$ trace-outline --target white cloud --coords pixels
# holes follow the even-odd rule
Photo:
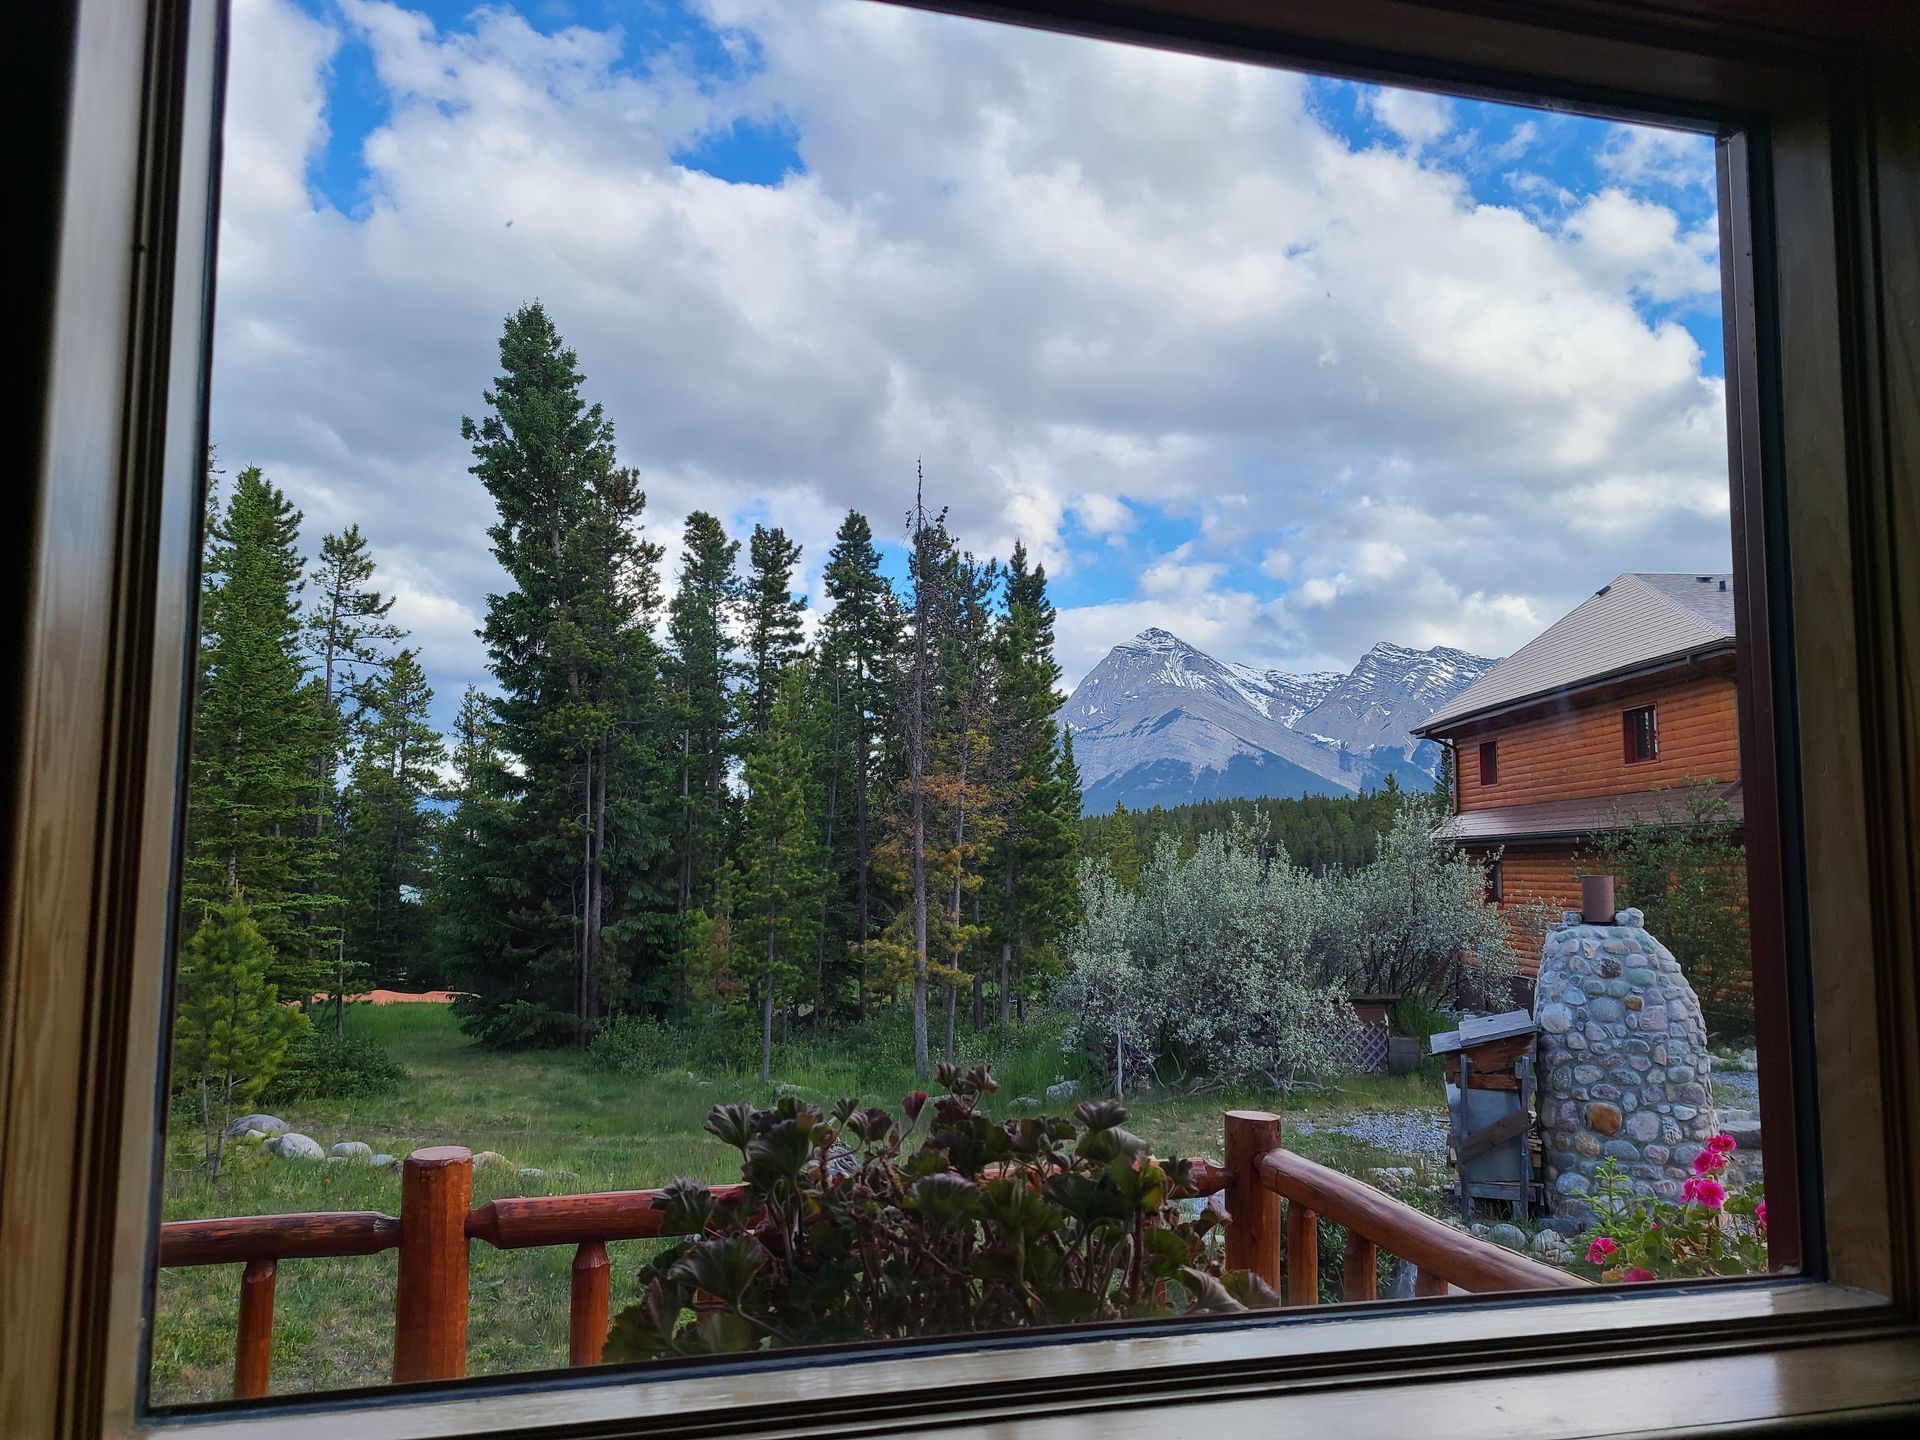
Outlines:
[[[1682,231],[1677,215],[1667,207],[1631,197],[1614,188],[1587,199],[1565,222],[1565,233],[1574,241],[1576,258],[1603,284],[1613,289],[1628,289],[1658,303],[1719,294],[1718,233],[1708,225]]]
[[[1602,171],[1619,183],[1631,187],[1659,185],[1687,188],[1712,188],[1715,182],[1714,142],[1711,137],[1695,132],[1621,124],[1613,126],[1597,158]]]
[[[1565,226],[1481,204],[1430,147],[1453,128],[1450,101],[1386,91],[1374,108],[1408,148],[1353,148],[1314,117],[1295,75],[865,4],[706,0],[707,10],[759,67],[737,84],[692,76],[670,55],[638,74],[613,36],[583,28],[542,36],[506,10],[483,10],[445,34],[395,5],[345,0],[332,27],[279,0],[236,0],[215,367],[214,431],[225,465],[263,464],[308,512],[310,533],[358,520],[418,633],[444,704],[481,664],[470,630],[498,579],[484,534],[490,511],[457,430],[493,377],[501,317],[536,296],[553,313],[649,491],[649,534],[671,544],[690,509],[782,524],[804,544],[810,589],[844,510],[864,509],[883,543],[901,537],[916,459],[968,545],[1000,555],[1021,537],[1055,576],[1082,575],[1148,551],[1153,507],[1193,525],[1191,548],[1125,580],[1126,599],[1061,612],[1066,668],[1150,623],[1249,662],[1347,664],[1378,638],[1505,649],[1620,569],[1725,563],[1724,398],[1684,329],[1647,323],[1634,302],[1704,296],[1714,252],[1667,210],[1627,197],[1590,199]],[[364,144],[370,184],[350,216],[310,194],[304,167],[327,137],[326,84],[340,44],[369,45],[388,119]],[[673,154],[744,116],[792,125],[806,170],[775,186],[733,185],[673,164]],[[1657,174],[1660,147],[1616,130],[1606,163]],[[1303,580],[1291,606],[1232,577]]]
[[[1433,143],[1448,133],[1454,122],[1453,102],[1443,97],[1420,91],[1385,88],[1374,92],[1371,97],[1371,109],[1377,120],[1416,150]]]

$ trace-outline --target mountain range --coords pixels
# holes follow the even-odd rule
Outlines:
[[[1072,737],[1083,787],[1083,812],[1104,814],[1121,801],[1131,810],[1221,798],[1349,794],[1383,785],[1389,774],[1405,787],[1431,787],[1440,761],[1439,747],[1408,732],[1498,662],[1444,646],[1422,651],[1383,642],[1374,646],[1350,672],[1295,674],[1217,660],[1163,629],[1153,628],[1114,648],[1076,687],[1061,713]]]

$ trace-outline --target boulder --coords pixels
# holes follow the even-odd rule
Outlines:
[[[522,1166],[517,1173],[521,1179],[539,1180],[545,1178],[547,1172],[542,1168]]]
[[[225,1136],[230,1139],[246,1137],[252,1131],[259,1131],[268,1139],[276,1139],[288,1133],[291,1127],[284,1120],[268,1114],[254,1113],[235,1119],[226,1127]]]
[[[1508,1249],[1524,1251],[1528,1248],[1528,1237],[1520,1227],[1508,1222],[1500,1222],[1490,1227],[1485,1238]]]
[[[481,1170],[494,1169],[517,1171],[518,1167],[500,1153],[488,1150],[479,1152],[472,1156],[472,1162],[475,1168]]]
[[[353,1163],[370,1163],[374,1153],[369,1145],[363,1142],[343,1141],[332,1146],[328,1152],[329,1158],[336,1158]]]
[[[381,1169],[397,1168],[400,1163],[399,1157],[383,1152],[372,1155],[367,1162],[372,1168]]]
[[[277,1157],[284,1160],[321,1161],[326,1158],[326,1153],[318,1143],[310,1137],[300,1133],[288,1131],[267,1142],[265,1148]]]

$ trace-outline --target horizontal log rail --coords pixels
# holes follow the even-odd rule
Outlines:
[[[1588,1281],[1459,1230],[1372,1186],[1281,1147],[1279,1117],[1263,1112],[1235,1111],[1226,1116],[1226,1142],[1232,1176],[1227,1199],[1234,1218],[1228,1233],[1228,1262],[1254,1270],[1293,1306],[1319,1303],[1318,1222],[1323,1218],[1349,1231],[1341,1296],[1348,1302],[1376,1299],[1378,1254],[1384,1251],[1416,1266],[1415,1296],[1425,1298],[1445,1296],[1451,1287],[1474,1294],[1588,1287]],[[1286,1251],[1283,1289],[1278,1210],[1283,1199],[1286,1206]]]
[[[158,1263],[165,1268],[223,1264],[243,1266],[235,1360],[235,1399],[263,1397],[269,1387],[273,1308],[278,1261],[399,1252],[393,1372],[396,1381],[449,1380],[465,1374],[471,1242],[506,1250],[572,1244],[569,1362],[573,1367],[600,1364],[610,1309],[609,1242],[657,1237],[663,1228],[665,1189],[504,1198],[471,1207],[472,1156],[462,1147],[415,1150],[403,1164],[401,1217],[371,1212],[322,1212],[166,1222],[160,1228]],[[1190,1183],[1173,1187],[1175,1197],[1226,1195],[1226,1264],[1260,1274],[1291,1306],[1317,1302],[1317,1218],[1322,1215],[1350,1230],[1345,1270],[1347,1299],[1374,1299],[1374,1261],[1379,1250],[1401,1256],[1419,1267],[1418,1295],[1444,1294],[1449,1284],[1472,1291],[1565,1287],[1586,1283],[1468,1236],[1366,1185],[1281,1149],[1279,1117],[1256,1112],[1229,1112],[1225,1132],[1227,1163],[1191,1161]],[[1289,1272],[1282,1286],[1281,1201],[1285,1197]],[[722,1200],[739,1194],[739,1185],[716,1185],[712,1191]]]
[[[164,1269],[265,1260],[320,1258],[376,1254],[400,1246],[401,1220],[378,1212],[313,1212],[165,1222],[160,1228],[159,1265]]]

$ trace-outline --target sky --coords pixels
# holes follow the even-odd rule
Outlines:
[[[1622,570],[1724,571],[1730,550],[1713,147],[1709,136],[1332,80],[846,0],[527,0],[519,6],[331,0],[234,0],[217,286],[211,434],[223,470],[259,464],[305,512],[305,541],[358,522],[437,691],[440,720],[487,670],[476,628],[502,578],[484,534],[492,513],[459,432],[495,373],[503,317],[535,298],[551,312],[646,489],[648,537],[667,545],[670,585],[685,515],[710,509],[742,538],[755,522],[781,525],[803,545],[804,585],[821,608],[820,565],[847,508],[865,512],[897,572],[917,462],[966,547],[1003,557],[1018,539],[1048,567],[1069,687],[1116,643],[1157,624],[1224,659],[1297,671],[1349,668],[1377,640],[1506,655]]]

